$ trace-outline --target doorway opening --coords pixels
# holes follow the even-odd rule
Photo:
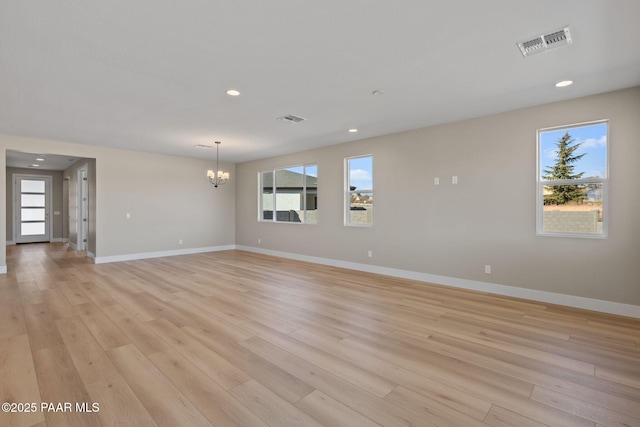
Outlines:
[[[13,150],[6,150],[7,208],[7,245],[42,242],[57,242],[68,243],[67,249],[83,251],[82,256],[95,257],[96,246],[95,237],[95,199],[96,159],[54,154],[30,153]]]
[[[51,196],[52,176],[17,174],[13,174],[13,236],[15,243],[51,242]]]

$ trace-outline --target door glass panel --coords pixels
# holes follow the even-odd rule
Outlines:
[[[20,186],[20,191],[23,193],[44,193],[44,181],[38,181],[27,179],[22,179]]]
[[[21,208],[21,217],[22,221],[45,221],[45,209],[41,208]]]
[[[45,194],[21,194],[21,207],[45,207]]]
[[[21,225],[21,235],[41,235],[45,234],[45,222],[39,222],[33,223],[23,222]]]

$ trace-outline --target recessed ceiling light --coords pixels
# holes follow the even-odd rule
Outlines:
[[[36,158],[36,161],[39,161],[42,162],[46,160],[43,158]]]
[[[237,90],[233,89],[230,89],[226,91],[227,95],[232,96],[239,96],[240,94],[241,93]]]
[[[372,93],[372,95],[379,96],[379,95],[383,95],[384,93],[384,91],[382,90],[374,90]]]
[[[359,132],[358,131],[358,129],[354,128],[352,128],[348,130],[348,132],[353,133]]]
[[[36,164],[33,164],[29,165],[29,167],[34,167],[32,168],[40,167],[40,165]]]
[[[573,81],[571,80],[563,80],[565,81],[561,81],[555,84],[555,88],[556,87],[560,88],[569,86],[573,84]]]

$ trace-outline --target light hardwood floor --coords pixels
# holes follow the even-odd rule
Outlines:
[[[640,320],[631,319],[247,253],[232,251],[96,265],[63,244],[33,244],[7,247],[8,274],[0,278],[0,401],[37,404],[35,413],[0,413],[0,426],[153,426],[435,426],[640,426]],[[98,412],[77,411],[76,404],[99,405]],[[42,401],[51,409],[63,409],[65,401],[73,405],[72,411],[42,411]]]

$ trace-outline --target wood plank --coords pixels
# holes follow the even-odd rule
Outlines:
[[[177,326],[180,327],[194,324],[194,320],[185,312],[183,312],[173,307],[168,303],[165,302],[146,292],[140,292],[131,296],[133,300],[138,302],[140,306],[145,307],[150,313],[154,313],[152,317],[155,319],[165,319]]]
[[[296,402],[313,391],[313,387],[275,365],[246,349],[220,331],[213,330],[209,327],[202,328],[184,327],[184,331],[210,348],[232,363],[252,378],[259,381],[281,397],[290,402]]]
[[[21,281],[23,282],[18,281],[18,288],[21,295],[24,294],[40,291],[40,290],[36,281],[37,280],[30,280],[28,281]]]
[[[602,367],[598,366],[595,375],[598,377],[610,380],[617,383],[624,384],[636,389],[640,389],[640,373],[636,370],[629,371],[622,369],[617,369]]]
[[[484,427],[487,425],[480,420],[485,419],[486,413],[479,419],[472,417],[454,409],[453,406],[448,406],[441,403],[437,400],[410,389],[399,386],[384,398],[384,399],[401,407],[411,407],[422,412],[424,417],[435,424],[442,427],[455,427],[459,426],[472,427]]]
[[[61,345],[64,343],[47,304],[24,305],[24,313],[32,352],[45,348]]]
[[[25,293],[21,293],[20,297],[22,302],[23,306],[34,304],[42,304],[44,303],[44,299],[41,291],[39,290],[37,291]]]
[[[210,421],[218,427],[267,426],[262,420],[210,378],[173,349],[169,349],[148,356],[152,362]]]
[[[434,424],[424,419],[422,415],[397,406],[388,402],[333,375],[300,358],[289,353],[277,346],[271,344],[258,337],[255,337],[240,343],[256,354],[266,359],[316,388],[344,405],[382,425],[411,427],[422,426],[433,426]]]
[[[95,339],[91,333],[79,317],[75,316],[55,321],[66,346],[82,379],[85,383],[89,383],[110,377],[116,374],[117,372],[110,359]]]
[[[213,426],[184,395],[178,391],[172,383],[133,345],[126,345],[112,349],[109,353],[118,370],[158,425],[171,427],[180,426]]]
[[[116,305],[103,306],[102,310],[105,314],[129,339],[143,354],[149,354],[169,348],[169,345],[157,335],[146,325],[120,305]]]
[[[37,378],[29,344],[29,339],[26,334],[0,339],[0,372],[2,372],[2,381],[0,381],[0,402],[23,404],[29,402],[37,404],[37,410],[33,412],[0,412],[0,425],[17,427],[22,426],[29,426],[44,421],[44,416],[40,409],[40,402]]]
[[[157,426],[155,422],[124,379],[119,373],[110,377],[87,384],[87,389],[92,401],[100,405],[98,415],[100,419],[105,426],[127,426],[134,427]]]
[[[24,320],[23,309],[19,298],[12,298],[10,299],[4,299],[0,300],[0,339],[26,334],[26,325]]]
[[[250,379],[247,374],[197,340],[193,338],[172,323],[164,319],[160,319],[152,322],[147,322],[147,324],[157,335],[161,337],[172,347],[178,351],[190,362],[196,366],[217,383],[227,390]]]
[[[93,303],[99,307],[103,307],[111,305],[116,304],[116,301],[108,294],[90,281],[88,281],[79,283],[79,287],[83,290],[85,294]]]
[[[296,403],[296,406],[320,422],[323,426],[330,427],[375,427],[380,425],[344,405],[316,389],[311,393]]]
[[[494,405],[489,412],[484,420],[486,424],[495,427],[511,427],[515,426],[522,427],[547,427],[547,425],[543,424],[504,408]]]
[[[357,361],[359,365],[408,388],[420,393],[424,397],[449,407],[458,412],[480,420],[484,418],[492,405],[489,401],[479,398],[451,385],[425,377],[413,371],[408,370],[402,367],[377,358],[369,353],[333,342],[305,329],[301,329],[294,334],[296,338],[320,348],[325,348],[333,354],[346,360]]]
[[[131,342],[122,331],[105,315],[99,307],[92,303],[87,303],[74,306],[77,312],[86,326],[100,345],[104,351],[123,345],[129,344]]]
[[[616,412],[595,404],[586,402],[560,393],[535,386],[530,399],[544,404],[601,424],[613,427],[625,427],[637,425],[640,426],[640,419]]]
[[[135,294],[139,292],[139,290],[129,286],[116,283],[115,281],[102,278],[98,279],[94,277],[93,283],[106,293],[107,293],[120,305],[139,320],[143,322],[153,320],[160,317],[160,314],[149,308],[139,300],[135,298]]]
[[[261,418],[268,424],[272,426],[285,427],[322,427],[322,425],[311,417],[288,402],[281,398],[258,382],[254,380],[250,380],[245,383],[237,386],[231,389],[230,393]]]
[[[384,397],[395,388],[397,384],[373,372],[361,368],[356,359],[346,361],[316,347],[309,345],[283,334],[274,331],[267,336],[263,333],[261,336],[270,342],[275,344],[287,351],[298,356],[307,361],[368,391],[380,397]]]
[[[0,284],[0,301],[8,299],[16,299],[20,298],[19,286],[14,278],[4,277]],[[6,273],[8,277],[10,273]]]
[[[72,404],[91,401],[84,384],[65,345],[60,345],[54,347],[44,348],[34,353],[34,361],[42,402],[55,405],[67,402]],[[47,427],[66,427],[70,426],[85,427],[102,425],[97,413],[44,411]]]
[[[57,289],[48,289],[42,291],[43,297],[54,319],[61,319],[67,317],[71,317],[76,315],[76,313],[72,306],[61,291]]]
[[[608,406],[614,410],[633,416],[640,416],[640,405],[632,399],[640,397],[637,390],[621,384],[603,380],[597,377],[582,374],[543,363],[530,360],[524,357],[505,353],[495,349],[480,347],[455,338],[433,335],[431,339],[430,348],[443,354],[453,353],[461,360],[467,360],[472,363],[512,377],[521,379],[528,382],[591,402],[597,405],[606,400]]]
[[[66,297],[68,302],[73,306],[90,302],[87,296],[81,287],[75,282],[70,280],[66,280],[57,283],[57,289],[61,291]]]

